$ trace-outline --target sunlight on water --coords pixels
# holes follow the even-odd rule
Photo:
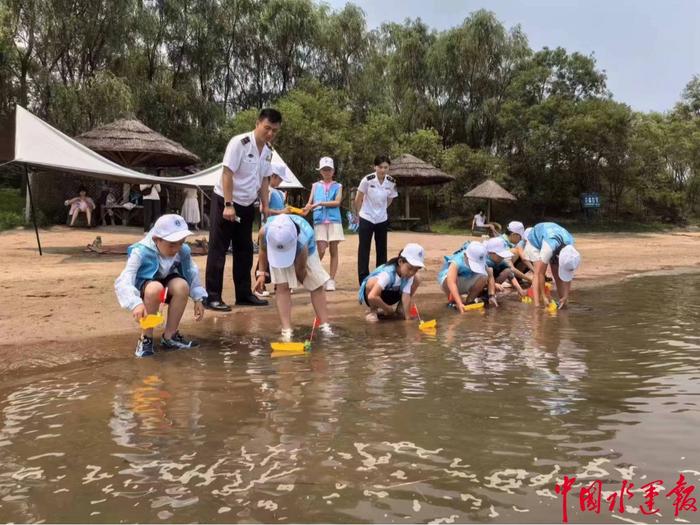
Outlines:
[[[700,460],[697,449],[700,335],[698,331],[700,276],[690,276],[681,284],[667,277],[641,278],[604,291],[580,292],[570,311],[551,316],[519,302],[507,302],[499,311],[457,316],[442,306],[425,304],[423,315],[440,319],[436,336],[421,334],[412,323],[389,323],[367,326],[360,320],[342,325],[335,340],[319,340],[310,354],[271,360],[267,337],[246,335],[221,322],[216,336],[200,350],[159,355],[148,360],[129,359],[15,379],[5,377],[0,388],[0,517],[2,521],[49,522],[222,522],[245,521],[282,522],[561,522],[562,504],[554,486],[576,476],[569,498],[569,518],[581,522],[629,521],[647,523],[675,520],[671,499],[664,497],[682,473],[689,484],[700,484]],[[601,514],[580,512],[577,493],[597,480],[603,482]],[[663,480],[658,515],[648,516],[639,510],[644,501],[641,487],[653,480]],[[623,482],[634,483],[630,497],[613,513],[607,506]],[[697,521],[696,513],[686,512],[677,518]]]

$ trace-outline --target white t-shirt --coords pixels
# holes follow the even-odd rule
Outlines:
[[[375,224],[382,223],[388,219],[387,210],[389,200],[398,196],[395,179],[388,175],[385,176],[384,181],[380,184],[375,172],[364,177],[359,184],[358,190],[364,194],[362,205],[359,213],[360,217]]]
[[[401,283],[401,279],[399,275],[395,274],[394,282],[392,284],[390,274],[387,272],[381,271],[376,277],[377,281],[376,282],[381,286],[382,290],[393,289],[399,288]],[[402,293],[410,294],[413,281],[413,277],[409,279],[401,290]]]
[[[475,223],[477,227],[483,227],[485,226],[484,217],[482,214],[476,214],[474,217]]]
[[[263,145],[262,152],[258,152],[253,132],[249,132],[233,137],[228,143],[222,164],[229,168],[234,174],[234,180],[233,201],[239,205],[248,206],[254,203],[258,196],[263,177],[270,177],[272,173],[271,167],[272,153],[271,147],[267,144]],[[219,196],[224,197],[221,177],[213,190]]]
[[[160,184],[151,185],[149,184],[141,184],[139,185],[141,192],[150,186],[153,188],[147,193],[143,194],[143,200],[160,200],[159,192],[161,189]]]

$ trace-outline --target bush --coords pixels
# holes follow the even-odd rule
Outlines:
[[[22,215],[15,212],[7,211],[2,211],[0,214],[0,231],[11,229],[15,228],[24,224],[24,219]]]

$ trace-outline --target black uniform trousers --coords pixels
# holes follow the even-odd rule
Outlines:
[[[161,215],[161,203],[160,199],[156,200],[148,199],[143,199],[144,231],[147,232],[152,228],[154,224]]]
[[[209,301],[221,301],[226,254],[231,244],[233,251],[233,279],[235,291],[235,301],[245,300],[251,296],[251,272],[253,260],[253,251],[252,230],[256,209],[255,205],[244,206],[234,202],[235,214],[240,218],[240,222],[233,222],[224,219],[222,215],[224,208],[224,199],[217,194],[213,194],[211,199],[210,216],[210,233],[206,269],[206,288]]]
[[[387,261],[387,236],[389,220],[375,224],[361,217],[360,218],[358,233],[359,234],[358,257],[358,279],[360,284],[369,274],[369,262],[372,238],[373,234],[375,238],[376,258],[376,268]]]

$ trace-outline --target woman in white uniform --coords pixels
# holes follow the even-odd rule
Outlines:
[[[390,166],[390,158],[385,155],[378,155],[374,161],[375,172],[364,177],[360,182],[354,203],[355,213],[359,217],[358,274],[358,280],[360,285],[369,274],[369,259],[372,237],[375,236],[376,259],[374,267],[379,267],[387,261],[387,235],[389,222],[387,210],[394,198],[398,196],[395,180],[387,174]]]

